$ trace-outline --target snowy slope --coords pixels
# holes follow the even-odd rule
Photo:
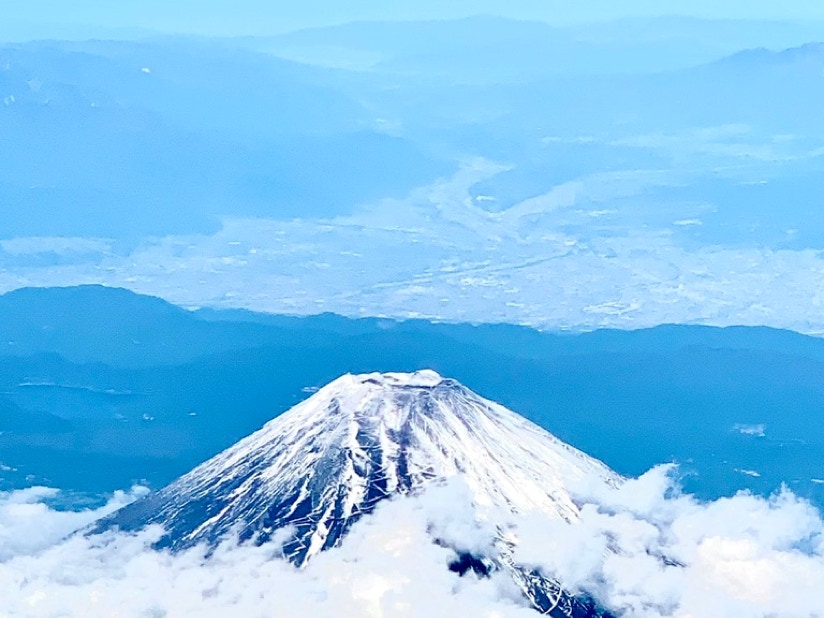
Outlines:
[[[344,375],[247,438],[198,467],[164,489],[120,511],[102,525],[133,529],[161,522],[168,531],[161,544],[177,550],[201,542],[214,543],[237,529],[243,538],[268,539],[273,532],[288,525],[296,528],[294,539],[286,546],[287,555],[299,566],[322,550],[338,545],[353,522],[391,495],[410,493],[429,484],[458,476],[469,488],[476,506],[487,509],[504,508],[514,512],[540,511],[550,516],[572,522],[579,513],[567,490],[568,482],[585,478],[613,485],[621,479],[604,465],[560,441],[522,417],[433,372],[423,371],[412,374]],[[495,557],[484,557],[492,568],[506,568],[538,608],[549,609],[563,596],[557,585],[512,564],[505,553]],[[569,598],[569,610],[555,615],[588,615],[574,609]]]

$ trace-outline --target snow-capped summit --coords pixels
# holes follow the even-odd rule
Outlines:
[[[569,481],[585,479],[615,486],[621,479],[604,465],[564,443],[521,416],[479,396],[457,382],[427,370],[408,374],[398,373],[346,375],[321,388],[314,395],[165,488],[119,511],[102,525],[133,529],[153,523],[164,524],[167,533],[161,543],[176,550],[201,542],[215,543],[228,533],[239,528],[242,538],[268,539],[274,531],[290,525],[297,532],[285,548],[290,559],[299,566],[319,552],[339,544],[351,525],[387,497],[415,492],[430,483],[459,476],[468,487],[477,507],[502,507],[514,512],[540,511],[549,516],[572,522],[579,514],[567,488]],[[518,572],[526,593],[532,576]],[[557,615],[585,615],[571,610]]]
[[[374,373],[358,377],[398,386],[409,386],[432,387],[436,386],[445,380],[438,373],[432,370],[422,370],[412,373]]]

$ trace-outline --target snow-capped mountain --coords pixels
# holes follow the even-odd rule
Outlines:
[[[579,512],[567,489],[569,481],[585,479],[616,486],[622,479],[600,462],[567,445],[524,418],[429,370],[410,374],[344,375],[240,442],[201,465],[163,489],[127,507],[100,523],[98,529],[116,526],[130,531],[157,522],[166,528],[160,545],[178,550],[202,542],[213,544],[238,529],[242,538],[265,542],[275,531],[291,525],[294,535],[284,548],[289,559],[300,566],[319,552],[337,545],[357,519],[373,510],[380,501],[398,494],[410,494],[430,484],[458,476],[469,489],[476,507],[521,513],[535,510],[572,523]],[[461,556],[454,570],[506,570],[537,609],[555,616],[601,615],[591,602],[566,595],[557,583],[512,561],[511,543],[502,532],[496,556]]]

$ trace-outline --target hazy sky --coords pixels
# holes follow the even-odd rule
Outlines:
[[[34,34],[67,31],[79,26],[103,29],[140,29],[226,35],[237,34],[265,34],[304,26],[337,23],[360,19],[413,19],[457,17],[483,13],[544,20],[557,23],[600,20],[635,16],[686,15],[713,18],[783,19],[790,20],[824,19],[824,3],[819,0],[788,0],[779,3],[772,0],[671,0],[664,2],[656,0],[515,0],[354,0],[344,3],[327,0],[304,0],[297,2],[262,0],[131,0],[76,0],[68,4],[62,0],[3,0],[3,22],[0,26],[0,36],[8,36],[9,32],[25,30]]]

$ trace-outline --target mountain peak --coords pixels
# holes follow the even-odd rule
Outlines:
[[[167,532],[159,544],[179,550],[199,543],[216,544],[238,529],[242,539],[269,540],[275,531],[289,527],[295,532],[283,548],[288,558],[299,566],[323,550],[337,546],[355,522],[389,497],[417,493],[432,484],[459,477],[469,490],[476,508],[517,513],[534,512],[572,523],[580,514],[567,486],[574,480],[616,485],[621,479],[603,464],[574,449],[517,414],[483,398],[457,382],[429,370],[412,373],[377,373],[342,376],[253,434],[198,467],[165,488],[121,510],[98,526],[135,530],[150,524],[162,524]],[[516,571],[524,586],[532,579]]]
[[[516,512],[535,510],[566,521],[575,521],[579,513],[567,487],[570,482],[591,477],[612,485],[620,478],[600,462],[564,443],[526,419],[478,395],[455,380],[444,378],[432,370],[409,373],[376,373],[342,376],[243,440],[199,466],[164,489],[116,514],[113,522],[125,528],[141,527],[149,523],[163,523],[170,532],[165,542],[172,547],[186,547],[203,541],[214,542],[241,522],[243,537],[260,536],[267,538],[273,530],[291,523],[297,512],[306,520],[305,535],[294,547],[294,560],[301,563],[324,548],[333,546],[356,519],[372,510],[379,500],[398,494],[413,493],[434,481],[460,477],[467,483],[478,505],[504,507]]]
[[[410,373],[374,373],[355,375],[350,374],[343,378],[352,378],[356,383],[365,384],[377,384],[382,386],[393,387],[431,388],[440,385],[445,379],[433,370],[426,369]]]
[[[460,387],[458,383],[453,380],[446,379],[433,370],[426,369],[408,373],[393,372],[381,373],[377,372],[360,374],[349,374],[343,375],[316,392],[326,397],[341,397],[349,395],[372,396],[380,396],[381,393],[396,390],[411,389],[431,389],[443,386]]]

